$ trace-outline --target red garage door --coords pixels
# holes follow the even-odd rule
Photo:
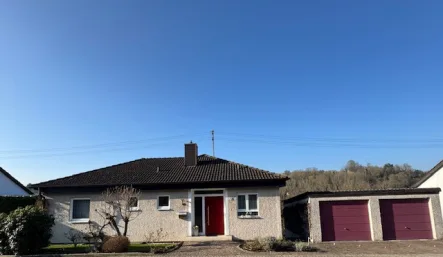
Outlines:
[[[371,240],[371,236],[368,211],[368,201],[327,201],[325,202],[320,202],[321,230],[322,228],[322,241],[344,241],[367,240]]]
[[[380,200],[380,208],[383,232],[383,240],[397,240],[420,239],[433,239],[432,228],[429,211],[428,199],[400,199],[398,200]]]

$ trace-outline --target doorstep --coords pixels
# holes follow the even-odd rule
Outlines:
[[[187,241],[197,242],[210,241],[232,241],[232,236],[230,235],[220,235],[216,236],[198,236],[188,237],[184,240]]]

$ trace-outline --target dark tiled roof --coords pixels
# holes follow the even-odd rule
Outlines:
[[[282,183],[288,178],[270,172],[240,164],[226,160],[206,155],[200,155],[198,158],[198,165],[191,167],[184,166],[184,157],[162,158],[145,158],[73,175],[32,185],[33,188],[85,187],[125,185],[142,185],[147,186],[151,185],[182,184],[234,182],[272,181]]]
[[[414,187],[418,187],[422,184],[433,175],[439,170],[442,168],[443,168],[443,160],[441,161],[429,171],[426,174],[422,179],[412,186]]]
[[[1,173],[11,180],[14,183],[21,188],[27,193],[31,195],[33,194],[30,190],[21,183],[5,170],[4,169],[0,167],[0,173]]]
[[[385,195],[403,195],[426,194],[437,194],[442,190],[439,188],[394,188],[392,189],[366,190],[357,190],[335,191],[324,191],[306,192],[296,196],[288,199],[283,202],[287,204],[295,202],[308,198],[331,197],[337,197],[360,196]]]

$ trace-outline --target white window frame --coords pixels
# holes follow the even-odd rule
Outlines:
[[[168,195],[158,195],[157,200],[157,210],[166,211],[171,210],[170,203],[170,196]],[[160,206],[159,203],[160,205],[159,201],[160,197],[168,197],[168,206]]]
[[[137,206],[133,207],[129,207],[129,212],[130,211],[138,211],[140,210],[139,205],[139,199],[140,201],[139,197],[130,197],[132,198],[136,198],[137,200]],[[129,202],[128,205],[129,206]]]
[[[260,212],[259,211],[259,194],[257,193],[243,193],[237,195],[237,216],[240,217],[259,217]],[[249,209],[249,195],[256,195],[257,197],[257,208],[255,209]],[[246,209],[240,209],[238,208],[239,204],[238,196],[245,196],[245,205]],[[257,212],[257,215],[250,215],[252,214],[246,215],[239,215],[240,212],[247,212],[245,213]]]
[[[90,198],[72,198],[70,202],[70,222],[73,223],[88,223],[90,219],[88,218],[74,219],[73,216],[73,210],[74,204],[73,206],[74,201],[79,200],[88,200],[90,205],[89,215],[87,216],[90,216],[91,208],[91,202]]]

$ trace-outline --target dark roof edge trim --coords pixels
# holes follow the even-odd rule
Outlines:
[[[443,168],[443,160],[442,160],[429,171],[425,174],[425,176],[412,186],[415,188],[419,187],[422,184],[438,171],[442,168]]]
[[[239,181],[208,182],[197,183],[199,182],[187,183],[152,184],[140,185],[132,184],[133,187],[142,190],[155,190],[178,189],[205,188],[221,188],[244,187],[253,187],[270,186],[281,187],[285,186],[286,179],[276,179],[272,180],[261,180]],[[72,191],[101,191],[117,186],[123,186],[121,185],[98,185],[96,186],[79,186],[65,187],[67,186],[59,187],[39,187],[44,192],[55,192]]]
[[[439,188],[406,188],[402,189],[395,189],[375,190],[353,191],[340,191],[332,192],[328,191],[308,192],[301,194],[291,198],[284,201],[284,204],[289,204],[301,200],[305,198],[313,198],[332,197],[336,197],[359,196],[366,196],[389,195],[403,195],[426,194],[437,194],[442,190]]]
[[[32,195],[34,194],[30,189],[26,187],[20,182],[16,179],[10,174],[7,171],[0,167],[0,172],[8,178],[14,183],[22,189],[27,193],[30,195]]]

